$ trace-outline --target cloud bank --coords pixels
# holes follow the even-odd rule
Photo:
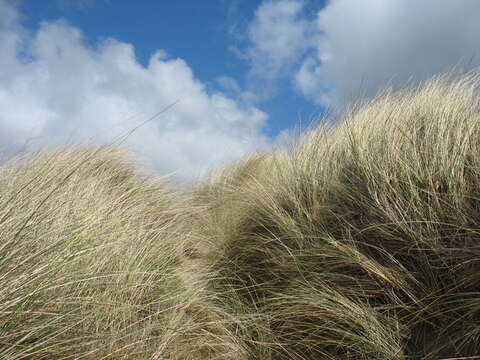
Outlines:
[[[480,2],[475,0],[388,0],[330,0],[322,9],[316,9],[313,17],[309,14],[318,3],[311,1],[289,0],[265,0],[258,9],[250,26],[248,52],[251,60],[251,72],[264,81],[281,78],[290,80],[292,87],[309,99],[321,105],[339,106],[360,95],[371,96],[388,84],[395,86],[407,84],[409,80],[420,81],[440,72],[448,71],[456,66],[465,70],[480,66]],[[287,68],[288,72],[278,71]]]
[[[174,106],[154,120],[145,124],[129,137],[125,144],[147,157],[154,172],[164,174],[175,172],[178,179],[189,180],[209,169],[269,145],[269,139],[261,133],[268,116],[255,107],[246,105],[223,93],[208,90],[195,76],[188,64],[181,59],[168,57],[162,49],[152,55],[147,66],[143,66],[136,60],[133,45],[109,38],[94,46],[87,46],[80,30],[62,21],[42,23],[37,31],[31,33],[20,24],[18,10],[9,1],[0,0],[0,86],[0,150],[9,153],[17,150],[30,138],[32,148],[93,139],[94,143],[106,143],[125,134],[151,116],[175,102]]]

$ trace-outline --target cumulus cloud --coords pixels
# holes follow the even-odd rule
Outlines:
[[[273,83],[282,79],[290,80],[297,91],[316,103],[334,107],[341,106],[360,96],[371,96],[384,87],[411,84],[456,67],[468,70],[480,65],[480,23],[477,18],[480,13],[480,2],[476,0],[388,0],[329,0],[323,8],[315,9],[316,14],[312,17],[309,13],[318,3],[306,0],[265,0],[257,10],[249,28],[247,53],[251,64],[250,81],[259,88],[264,86],[265,79]]]
[[[426,0],[422,1],[408,0],[366,0],[361,2],[354,0],[333,0],[328,3],[326,7],[319,11],[316,21],[315,54],[306,58],[295,75],[296,85],[301,92],[319,103],[333,105],[345,102],[359,95],[371,96],[388,84],[392,87],[422,80],[438,73],[448,71],[455,66],[467,70],[480,64],[480,23],[477,18],[480,11],[480,2],[473,0]]]
[[[221,92],[209,91],[195,76],[188,64],[181,59],[168,57],[165,52],[159,51],[152,55],[147,66],[142,66],[136,59],[133,46],[113,39],[108,39],[95,46],[86,46],[80,30],[62,21],[42,23],[36,32],[30,33],[20,25],[18,10],[8,1],[0,0],[0,86],[0,149],[9,153],[18,150],[29,138],[33,147],[88,140],[100,143],[109,142],[128,132],[143,121],[171,104],[177,102],[172,108],[136,130],[124,143],[147,157],[153,170],[162,174],[175,172],[178,179],[189,180],[208,169],[267,146],[270,140],[261,133],[268,116],[256,108],[245,104]]]

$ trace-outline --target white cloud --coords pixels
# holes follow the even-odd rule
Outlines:
[[[260,132],[268,116],[256,108],[230,98],[221,92],[214,93],[207,91],[203,84],[196,79],[190,67],[181,59],[168,58],[161,50],[151,57],[148,66],[144,67],[136,60],[133,45],[110,39],[94,47],[85,46],[81,31],[63,22],[43,23],[35,33],[28,33],[18,22],[18,11],[8,1],[0,0],[0,85],[0,148],[9,152],[16,150],[30,137],[39,137],[34,140],[35,147],[60,144],[66,141],[81,141],[91,139],[98,143],[108,142],[130,130],[152,115],[178,100],[177,104],[154,120],[140,127],[125,143],[148,157],[154,170],[159,173],[177,172],[177,179],[188,180],[207,169],[267,146],[270,141]]]
[[[255,13],[254,18],[248,29],[248,35],[249,45],[246,51],[246,56],[252,66],[248,76],[252,89],[260,98],[270,96],[276,80],[290,70],[292,65],[300,58],[308,47],[308,35],[311,24],[301,15],[305,4],[304,0],[282,0],[278,1],[268,0],[261,4]]]
[[[467,70],[480,65],[480,0],[363,0],[331,0],[312,17],[310,13],[318,3],[307,0],[265,0],[258,8],[249,27],[247,53],[251,67],[249,79],[253,93],[261,93],[262,88],[279,86],[282,79],[290,80],[297,91],[317,104],[339,107],[360,96],[371,96],[387,85],[398,86],[425,79],[438,73],[448,71],[457,66]]]
[[[315,45],[316,55],[306,58],[295,77],[296,86],[303,94],[324,105],[340,105],[359,95],[371,96],[388,84],[394,86],[407,84],[410,78],[415,81],[425,79],[437,73],[447,71],[456,66],[468,69],[480,65],[480,23],[477,18],[480,13],[480,2],[475,0],[426,0],[422,1],[410,0],[366,0],[360,2],[356,0],[332,0],[319,12],[315,23],[317,30],[315,37]]]

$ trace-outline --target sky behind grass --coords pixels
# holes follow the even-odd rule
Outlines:
[[[201,1],[51,0],[0,0],[0,107],[0,146],[7,155],[19,150],[28,139],[29,149],[90,139],[96,142],[108,142],[129,131],[174,102],[173,107],[133,133],[125,143],[144,155],[147,165],[157,174],[176,173],[177,179],[190,180],[207,170],[250,153],[284,143],[295,126],[301,122],[305,125],[320,113],[340,111],[344,104],[360,95],[369,96],[389,84],[395,87],[419,81],[457,66],[465,71],[480,65],[480,2],[473,0],[387,0],[334,0],[329,2],[306,0],[217,0]]]

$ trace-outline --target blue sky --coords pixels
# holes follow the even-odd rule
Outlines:
[[[414,0],[333,0],[328,2],[308,0],[210,0],[206,1],[48,0],[0,0],[0,107],[0,147],[7,155],[22,147],[28,139],[31,149],[89,140],[99,143],[110,142],[175,101],[180,100],[173,108],[139,129],[125,144],[145,157],[145,164],[156,174],[175,173],[177,179],[189,181],[210,170],[249,154],[285,144],[295,126],[307,123],[327,109],[338,112],[351,100],[363,96],[370,97],[387,85],[395,87],[423,80],[457,66],[466,71],[480,65],[480,2],[473,0],[425,0],[420,3]]]
[[[171,57],[184,59],[193,70],[197,78],[209,87],[218,88],[217,78],[228,75],[244,88],[250,64],[231,48],[236,47],[240,52],[248,46],[246,36],[248,26],[262,2],[258,0],[218,0],[198,1],[194,0],[178,1],[146,1],[141,3],[124,0],[116,1],[109,0],[85,1],[52,0],[48,1],[24,0],[21,7],[25,27],[36,30],[42,21],[55,21],[61,19],[82,30],[86,42],[92,47],[104,38],[114,38],[134,45],[137,60],[145,66],[153,53],[160,49],[165,50]],[[282,78],[275,95],[267,98],[257,104],[259,108],[269,114],[271,120],[266,124],[265,131],[272,137],[302,120],[307,122],[323,111],[323,107],[308,101],[298,94]],[[309,9],[320,9],[324,4],[323,0],[309,5]]]

